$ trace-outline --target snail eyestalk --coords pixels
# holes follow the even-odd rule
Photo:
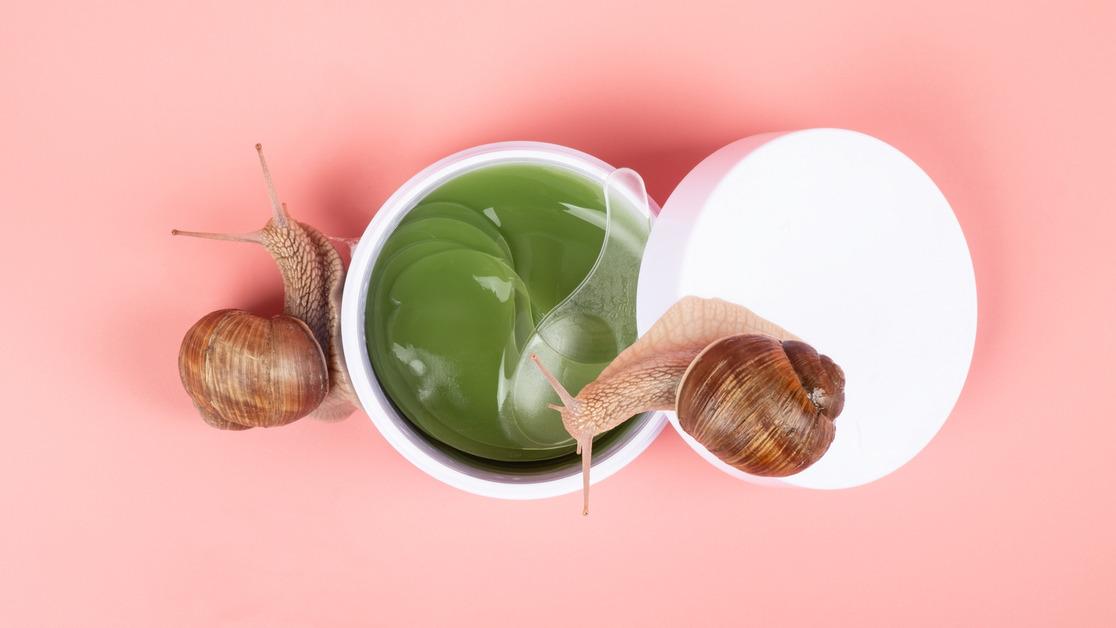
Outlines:
[[[233,234],[191,231],[175,229],[171,229],[171,235],[176,236],[183,236],[216,240],[255,243],[262,244],[262,235],[260,231],[256,231],[240,234]]]
[[[583,516],[587,516],[589,511],[590,475],[593,438],[591,433],[582,438],[578,438],[578,449],[582,456],[583,497]]]
[[[273,180],[262,149],[262,144],[258,143],[254,146],[258,154],[261,167],[266,184],[268,194],[274,214],[274,219],[277,226],[282,228],[287,226],[289,216],[288,216],[285,204],[280,202]]]
[[[558,395],[565,408],[572,412],[576,410],[579,403],[574,396],[569,393],[557,379],[541,362],[536,353],[529,356],[536,365],[545,379]],[[557,407],[552,404],[547,404],[553,409],[561,411],[562,407]]]
[[[557,379],[542,363],[536,354],[531,354],[531,358],[544,378],[558,395],[564,405],[548,404],[548,407],[557,411],[561,414],[566,428],[576,440],[576,453],[582,456],[583,496],[583,515],[588,515],[592,442],[594,435],[591,430],[580,431],[575,434],[571,429],[571,424],[581,407],[581,402],[571,395]],[[570,422],[566,421],[569,416]]]

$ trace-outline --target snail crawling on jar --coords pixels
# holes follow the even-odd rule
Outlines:
[[[569,394],[536,358],[536,364],[564,404],[550,407],[560,412],[565,429],[576,440],[578,452],[582,454],[584,514],[588,514],[589,474],[593,438],[646,411],[676,411],[681,427],[713,454],[731,466],[753,475],[779,477],[795,474],[817,461],[828,449],[835,435],[834,420],[843,410],[845,377],[840,367],[785,330],[743,307],[717,299],[705,299],[689,296],[678,301],[645,334],[613,360],[594,381],[585,386],[576,397]]]
[[[281,273],[284,286],[284,313],[268,319],[242,310],[222,309],[202,317],[187,333],[180,348],[179,369],[183,386],[206,422],[215,428],[233,430],[284,425],[308,415],[327,420],[341,419],[355,411],[355,396],[344,362],[340,334],[340,307],[345,266],[330,239],[308,224],[294,221],[278,197],[260,144],[256,145],[274,215],[261,229],[245,234],[223,234],[173,230],[171,234],[260,244],[272,255]]]

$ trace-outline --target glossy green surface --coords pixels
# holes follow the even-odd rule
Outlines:
[[[508,462],[549,460],[572,453],[574,446],[556,413],[545,405],[558,402],[527,359],[531,352],[539,353],[572,393],[593,379],[618,352],[635,340],[634,287],[648,225],[633,206],[614,203],[608,248],[606,281],[597,286],[599,303],[623,304],[608,316],[597,316],[591,304],[579,312],[581,300],[567,297],[581,284],[601,254],[606,222],[602,185],[569,171],[532,164],[487,166],[460,176],[440,186],[412,209],[386,241],[373,271],[368,298],[366,328],[371,361],[382,386],[398,409],[427,435],[459,451],[488,460]],[[583,288],[577,295],[592,294]]]

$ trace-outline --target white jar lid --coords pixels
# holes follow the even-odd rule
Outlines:
[[[847,130],[814,129],[749,137],[718,150],[690,172],[666,202],[652,228],[641,269],[638,292],[638,325],[642,334],[678,299],[687,295],[720,298],[740,304],[794,332],[840,365],[846,373],[846,403],[831,448],[816,464],[795,475],[781,479],[758,478],[727,466],[681,430],[674,415],[670,421],[693,449],[723,471],[748,480],[813,488],[847,488],[876,480],[899,468],[925,447],[947,419],[964,385],[975,342],[977,311],[974,271],[963,233],[946,199],[924,171],[900,151],[873,137]]]

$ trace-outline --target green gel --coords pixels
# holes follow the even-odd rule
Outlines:
[[[564,428],[558,413],[546,407],[558,399],[527,358],[534,352],[571,392],[579,390],[636,338],[634,311],[636,281],[649,222],[638,207],[640,194],[620,195],[610,188],[608,204],[601,184],[571,171],[548,166],[517,164],[485,167],[451,179],[419,202],[386,240],[373,271],[368,298],[366,327],[369,355],[380,382],[397,408],[429,437],[462,453],[497,462],[525,462],[549,460],[573,454],[575,444]]]

